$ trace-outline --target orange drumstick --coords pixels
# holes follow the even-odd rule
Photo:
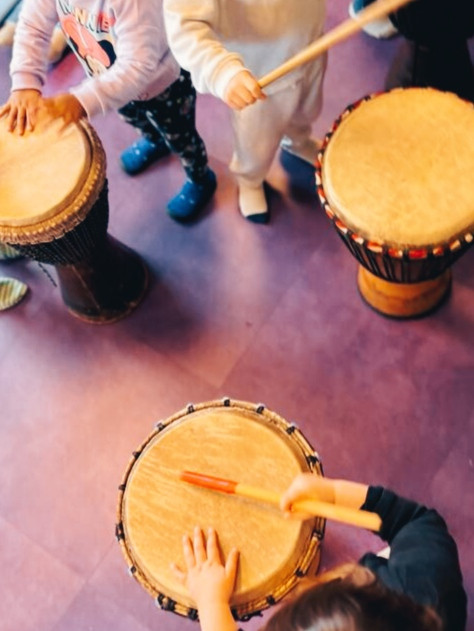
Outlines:
[[[381,518],[375,513],[367,511],[354,509],[330,503],[314,500],[301,500],[293,504],[293,509],[297,512],[303,512],[316,516],[341,522],[379,532],[381,525]],[[241,496],[266,502],[279,506],[280,502],[280,495],[272,491],[201,473],[188,471],[182,471],[179,479],[198,486],[222,492]]]

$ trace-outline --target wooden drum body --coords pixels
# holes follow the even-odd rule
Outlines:
[[[105,154],[99,139],[91,126],[84,121],[77,125],[70,125],[61,132],[61,121],[47,121],[42,119],[33,132],[25,132],[24,136],[7,132],[5,121],[0,121],[0,242],[14,246],[16,250],[39,262],[55,265],[63,300],[72,314],[86,321],[99,323],[112,322],[125,316],[137,305],[143,296],[147,285],[147,271],[138,254],[107,234],[108,218],[108,201]]]
[[[366,98],[348,107],[336,121],[325,139],[316,167],[318,192],[322,205],[344,243],[360,263],[358,282],[361,295],[371,306],[385,315],[404,318],[422,315],[437,307],[449,291],[451,280],[451,265],[472,245],[474,230],[474,200],[472,178],[474,170],[474,106],[452,94],[430,89],[412,88],[395,90]]]
[[[211,525],[218,532],[221,548],[225,557],[234,546],[240,550],[239,572],[231,606],[236,619],[245,620],[279,600],[294,587],[299,578],[317,569],[325,521],[319,517],[304,522],[284,519],[278,508],[241,497],[198,487],[179,480],[179,473],[184,470],[191,470],[258,486],[281,493],[299,472],[313,472],[323,475],[319,458],[297,428],[263,406],[225,399],[188,407],[161,423],[133,455],[120,487],[117,520],[117,537],[130,572],[154,598],[159,607],[193,619],[197,617],[196,605],[171,571],[169,563],[174,562],[183,567],[182,535],[191,532],[196,523],[205,530]]]

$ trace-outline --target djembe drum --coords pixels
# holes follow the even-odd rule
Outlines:
[[[318,192],[322,205],[341,238],[360,264],[358,279],[359,290],[368,304],[385,315],[404,318],[422,315],[438,306],[449,290],[451,281],[451,265],[472,245],[474,229],[474,205],[473,184],[474,162],[474,106],[452,94],[430,89],[413,88],[396,90],[367,98],[347,108],[337,120],[326,137],[316,166]]]
[[[180,480],[179,473],[184,470],[191,470],[255,485],[278,492],[284,491],[297,473],[312,472],[323,475],[318,456],[297,428],[263,406],[226,399],[189,406],[156,426],[155,430],[133,455],[120,486],[116,533],[130,573],[154,598],[159,607],[193,619],[197,617],[196,605],[170,569],[171,561],[183,566],[182,535],[191,532],[195,524],[216,529],[224,556],[235,546],[240,550],[239,571],[231,606],[235,619],[244,620],[271,605],[288,593],[302,576],[317,569],[325,521],[319,517],[307,521],[285,520],[278,508],[244,498],[194,486]]]
[[[22,254],[39,262],[55,266],[63,299],[70,312],[84,321],[99,323],[112,322],[123,317],[133,310],[143,297],[147,284],[147,270],[141,258],[129,248],[107,234],[108,218],[108,199],[105,156],[100,140],[90,125],[84,121],[77,125],[71,124],[61,132],[61,120],[49,121],[42,118],[33,132],[25,132],[24,136],[7,132],[5,120],[0,122],[0,242],[11,245]]]

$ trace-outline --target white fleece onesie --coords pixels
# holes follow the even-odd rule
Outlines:
[[[165,25],[171,49],[179,64],[190,71],[196,90],[222,98],[229,81],[240,71],[247,69],[258,79],[285,61],[318,38],[323,32],[325,16],[325,0],[163,0]],[[251,186],[259,186],[263,181],[283,137],[295,146],[304,142],[311,132],[311,124],[319,114],[322,103],[322,84],[327,57],[322,56],[279,79],[264,90],[269,97],[240,111],[233,111],[234,151],[231,168],[240,180]]]

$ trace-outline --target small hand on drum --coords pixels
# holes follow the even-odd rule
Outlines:
[[[0,117],[7,116],[7,129],[11,132],[15,131],[21,136],[27,131],[33,131],[38,121],[40,112],[50,119],[63,118],[63,123],[61,130],[72,123],[76,123],[82,118],[86,117],[86,112],[76,97],[68,93],[64,93],[48,98],[43,98],[39,90],[29,89],[15,90],[11,93],[9,100],[0,109]]]
[[[37,121],[37,115],[43,100],[40,91],[33,89],[26,89],[22,90],[13,90],[9,99],[0,109],[0,117],[7,116],[7,125],[8,131],[12,132],[16,130],[20,136],[24,134],[25,130],[32,131]]]
[[[183,551],[186,567],[186,571],[181,570],[177,565],[171,563],[171,568],[180,582],[185,585],[200,610],[210,604],[227,606],[233,593],[239,560],[239,552],[234,548],[230,551],[224,565],[221,558],[216,531],[210,527],[208,531],[207,542],[205,543],[202,530],[196,525],[192,538],[187,535],[183,535]]]
[[[43,99],[43,105],[49,117],[54,119],[59,118],[63,118],[63,125],[61,129],[63,129],[72,123],[78,123],[80,119],[86,117],[86,113],[83,107],[77,98],[73,95],[69,93],[62,93],[52,97]]]

